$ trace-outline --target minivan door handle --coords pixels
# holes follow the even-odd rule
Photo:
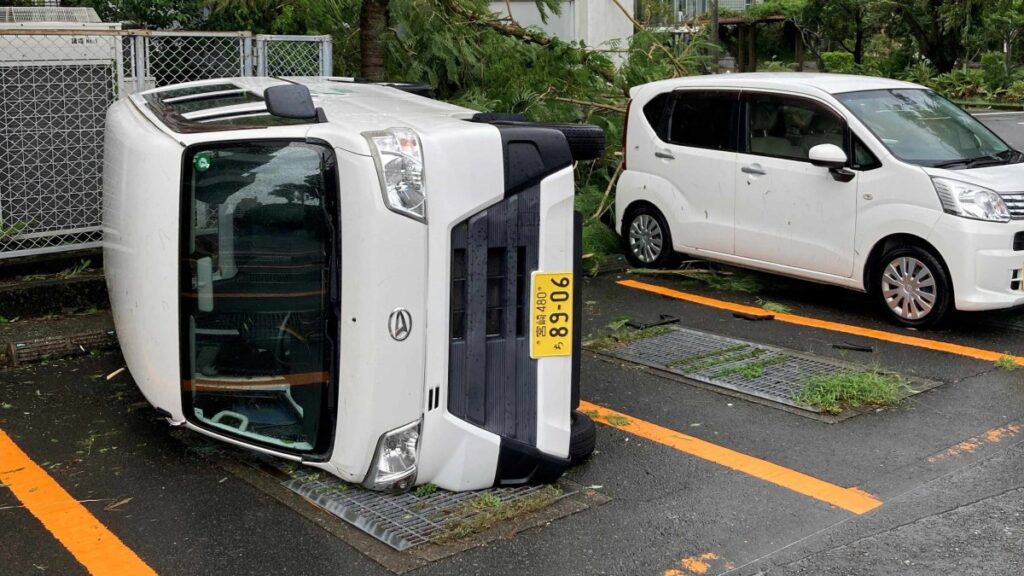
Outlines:
[[[667,150],[657,150],[654,155],[658,158],[666,159],[670,160],[674,160],[675,158],[671,151]]]
[[[740,167],[743,173],[754,175],[765,175],[766,172],[759,164],[755,163],[753,164]]]

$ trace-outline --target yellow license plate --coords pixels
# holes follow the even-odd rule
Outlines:
[[[530,356],[534,358],[572,355],[573,324],[573,276],[572,272],[554,273],[546,273],[534,272],[532,278],[531,324],[530,328],[531,340]]]

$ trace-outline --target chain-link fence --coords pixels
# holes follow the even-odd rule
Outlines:
[[[105,112],[118,96],[154,87],[209,78],[260,75],[285,76],[330,75],[331,65],[330,36],[252,36],[249,32],[203,33],[153,31],[12,29],[0,28],[0,258],[64,251],[99,246],[102,240],[102,155]]]

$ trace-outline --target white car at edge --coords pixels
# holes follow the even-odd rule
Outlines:
[[[634,264],[649,267],[666,266],[677,253],[872,293],[894,321],[907,326],[928,327],[944,319],[952,310],[973,311],[1007,308],[1024,304],[1024,154],[1013,149],[965,111],[925,87],[900,81],[849,75],[786,73],[751,73],[671,79],[633,87],[625,131],[625,169],[617,185],[616,224]]]

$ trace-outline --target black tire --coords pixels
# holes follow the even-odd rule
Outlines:
[[[598,159],[604,155],[606,142],[605,133],[600,127],[589,124],[557,123],[537,123],[533,125],[559,130],[566,137],[572,157],[576,161],[584,161]]]
[[[575,409],[571,415],[571,433],[569,451],[569,457],[571,464],[576,465],[588,459],[593,452],[596,446],[596,427],[592,419],[587,415]]]
[[[627,259],[634,267],[645,268],[665,268],[671,266],[676,256],[674,252],[670,230],[664,217],[658,209],[648,204],[642,204],[629,210],[626,215],[622,224],[621,236],[623,240]],[[660,241],[660,248],[656,253],[645,250],[644,243],[655,244]]]
[[[940,259],[931,251],[919,246],[903,244],[889,248],[880,258],[873,272],[871,290],[886,316],[895,323],[906,327],[919,328],[935,327],[947,320],[953,308],[953,287],[946,269]],[[907,298],[915,293],[917,298]],[[900,283],[902,278],[907,284]]]

